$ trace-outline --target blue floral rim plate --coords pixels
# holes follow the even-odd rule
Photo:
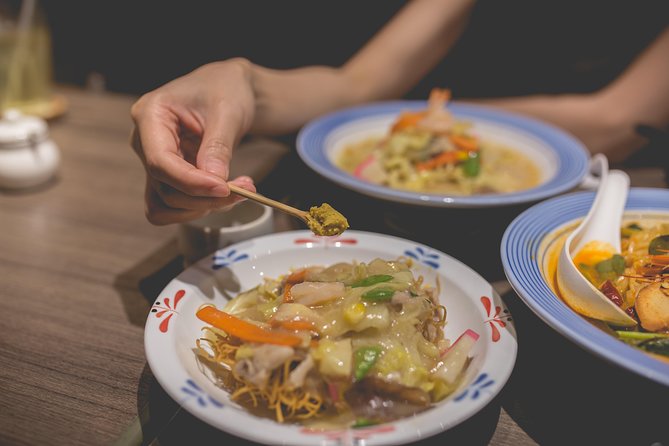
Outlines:
[[[584,348],[624,368],[669,387],[669,365],[658,360],[602,331],[572,310],[549,288],[542,274],[542,270],[548,246],[561,229],[585,217],[594,199],[594,192],[578,192],[550,199],[535,205],[520,214],[507,228],[502,238],[501,255],[505,273],[512,286],[522,300],[545,322],[555,330]],[[630,220],[646,217],[669,219],[669,189],[631,188],[628,198],[624,218]]]
[[[348,444],[383,445],[412,443],[452,428],[484,408],[503,388],[515,364],[517,345],[514,323],[502,300],[489,283],[467,266],[442,252],[415,242],[385,235],[351,230],[338,237],[316,237],[309,231],[284,232],[256,238],[224,248],[192,265],[167,285],[154,303],[145,324],[145,349],[148,362],[155,377],[168,394],[189,412],[213,426],[242,438],[265,444],[313,445],[318,444]],[[439,288],[439,301],[448,308],[445,336],[452,340],[469,328],[480,335],[471,353],[472,359],[458,387],[453,394],[421,413],[391,422],[367,427],[321,430],[290,423],[283,424],[251,414],[230,398],[229,393],[215,384],[217,380],[198,361],[193,349],[204,325],[194,314],[202,304],[213,303],[220,307],[241,291],[256,287],[266,277],[278,277],[291,269],[314,265],[331,265],[339,262],[370,261],[375,258],[396,258],[402,256],[413,259],[415,273],[423,276],[425,283]]]
[[[427,194],[396,189],[363,181],[337,167],[335,162],[340,152],[346,145],[373,136],[383,136],[401,111],[425,109],[427,101],[392,101],[349,108],[325,115],[309,123],[298,132],[297,151],[302,160],[314,171],[338,184],[366,195],[391,201],[434,207],[454,207],[458,208],[499,206],[538,201],[567,191],[579,185],[588,170],[588,151],[579,140],[558,128],[535,119],[493,108],[476,105],[452,102],[447,106],[457,119],[472,122],[474,131],[485,138],[503,143],[518,150],[537,164],[542,175],[542,183],[536,187],[515,193],[464,196]]]

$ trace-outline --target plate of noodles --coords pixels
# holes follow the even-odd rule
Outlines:
[[[520,297],[536,314],[557,331],[586,349],[608,360],[647,378],[669,386],[669,189],[631,188],[621,226],[621,253],[617,254],[601,246],[585,246],[577,255],[577,265],[587,278],[611,300],[636,321],[636,326],[621,327],[609,322],[595,319],[571,309],[561,297],[555,278],[558,253],[566,238],[591,208],[594,192],[580,192],[556,197],[533,206],[518,216],[508,227],[503,237],[501,251],[504,270],[511,284]]]
[[[469,267],[442,252],[406,239],[359,231],[348,231],[337,237],[318,237],[307,231],[292,231],[260,237],[224,248],[192,265],[167,285],[153,305],[145,325],[145,351],[153,374],[169,395],[188,411],[215,427],[239,437],[265,444],[312,445],[340,441],[373,445],[410,443],[452,428],[485,407],[504,386],[514,366],[518,343],[510,314],[492,286]]]
[[[579,185],[588,170],[588,151],[579,140],[558,128],[535,119],[494,108],[449,101],[450,93],[446,90],[434,89],[428,101],[397,101],[376,103],[349,108],[325,115],[309,123],[300,130],[297,141],[298,154],[311,169],[340,185],[366,195],[391,201],[434,207],[484,207],[508,205],[537,201],[569,190]]]

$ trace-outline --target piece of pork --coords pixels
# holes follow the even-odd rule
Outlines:
[[[289,384],[294,388],[299,388],[303,386],[306,377],[308,373],[313,367],[315,363],[310,354],[290,373],[288,380]]]
[[[282,365],[289,359],[294,356],[295,352],[292,347],[267,344],[263,344],[253,348],[253,356],[238,361],[235,367],[235,371],[241,378],[263,389],[266,385],[272,370]]]

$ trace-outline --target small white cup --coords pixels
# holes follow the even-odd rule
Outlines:
[[[250,200],[246,200],[234,206],[231,210],[224,212],[213,212],[203,218],[184,223],[179,226],[178,237],[178,245],[180,253],[184,256],[184,265],[187,266],[200,259],[214,252],[231,244],[274,232],[273,212],[272,208]]]
[[[17,109],[9,109],[0,118],[0,188],[11,189],[18,189],[31,187],[39,185],[51,179],[57,172],[60,162],[60,152],[57,146],[50,138],[46,121],[35,116],[22,115]]]

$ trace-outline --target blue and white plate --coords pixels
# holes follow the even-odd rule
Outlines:
[[[457,119],[471,122],[475,132],[483,138],[501,143],[514,148],[529,158],[539,167],[542,177],[541,183],[533,188],[513,193],[464,196],[430,194],[400,190],[364,181],[338,168],[335,162],[346,145],[372,137],[380,137],[386,134],[399,113],[409,110],[423,110],[427,105],[427,101],[394,101],[349,108],[326,115],[309,123],[300,131],[297,141],[298,154],[309,167],[321,175],[345,187],[370,196],[387,200],[424,206],[465,208],[499,206],[538,201],[567,191],[578,185],[588,170],[588,152],[581,142],[569,134],[553,126],[534,119],[493,108],[455,102],[449,103],[448,108]]]
[[[516,360],[517,344],[513,322],[501,299],[489,283],[467,266],[444,253],[415,242],[385,235],[356,231],[347,231],[339,237],[316,237],[309,231],[293,231],[255,238],[225,248],[191,266],[168,284],[153,305],[145,325],[145,349],[148,362],[155,377],[170,396],[195,416],[220,429],[243,438],[265,444],[316,445],[327,444],[384,445],[412,443],[447,430],[472,416],[484,407],[500,392],[510,375]],[[278,277],[293,268],[356,261],[368,262],[376,258],[393,259],[400,256],[414,258],[414,274],[422,275],[426,284],[439,287],[439,300],[448,310],[445,336],[452,340],[469,328],[481,335],[471,353],[473,358],[460,385],[453,394],[430,409],[411,417],[379,425],[353,429],[317,430],[294,424],[283,424],[254,415],[230,399],[229,393],[215,384],[215,380],[197,360],[193,350],[204,325],[194,314],[203,303],[213,303],[220,307],[240,292],[257,286],[266,277]]]
[[[550,199],[533,206],[522,213],[509,225],[504,234],[501,246],[502,261],[506,276],[519,296],[537,315],[558,332],[588,350],[612,362],[650,379],[669,386],[669,365],[660,361],[600,330],[568,307],[551,289],[544,278],[547,264],[547,252],[557,237],[586,215],[594,199],[594,192],[578,192]],[[628,197],[624,219],[630,221],[646,218],[661,219],[669,222],[669,189],[632,188]]]

